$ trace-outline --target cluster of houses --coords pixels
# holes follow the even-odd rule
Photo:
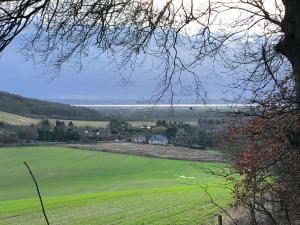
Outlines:
[[[148,141],[149,144],[158,145],[166,145],[168,144],[168,140],[166,136],[158,134],[157,134],[150,136],[150,137]],[[131,137],[131,142],[138,143],[147,143],[147,140],[145,136],[136,134]]]
[[[168,140],[166,136],[164,135],[159,134],[155,134],[151,135],[147,140],[146,136],[142,133],[139,133],[131,135],[128,138],[123,136],[122,138],[120,134],[110,134],[112,133],[108,129],[104,128],[100,129],[92,130],[87,131],[89,130],[84,131],[84,136],[89,140],[94,140],[98,141],[107,140],[115,140],[117,141],[123,139],[135,143],[146,143],[156,145],[166,145],[168,144]]]
[[[84,130],[84,132],[81,132],[82,136],[82,140],[91,141],[118,141],[123,140],[128,142],[139,143],[145,143],[157,145],[168,145],[167,132],[167,125],[165,121],[165,126],[159,125],[161,126],[156,125],[152,127],[144,125],[143,127],[131,127],[126,121],[115,119],[111,119],[109,125],[105,128],[91,128],[86,127],[87,130]]]

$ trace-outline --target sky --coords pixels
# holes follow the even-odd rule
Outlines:
[[[78,70],[78,65],[73,61],[65,65],[59,73],[53,69],[47,69],[42,65],[35,65],[32,59],[26,60],[24,56],[18,51],[20,43],[16,40],[0,55],[0,90],[29,97],[77,104],[100,104],[145,103],[158,93],[157,88],[161,81],[157,78],[162,76],[162,71],[153,68],[149,65],[145,65],[141,68],[137,68],[131,77],[128,71],[119,71],[116,63],[106,65],[106,56],[101,57],[96,61],[92,63],[85,63],[83,69]],[[223,74],[220,70],[215,68],[211,60],[206,60],[204,64],[195,69],[200,73],[200,79],[207,93],[208,103],[215,103],[222,102],[222,98],[232,98],[233,94],[226,88],[222,87],[231,83],[233,79],[227,74]],[[184,103],[195,103],[197,96],[180,96],[180,89],[174,90],[178,95],[176,101]],[[272,12],[274,5],[274,0],[265,0],[265,8]],[[224,17],[228,19],[233,18],[239,14],[230,12],[230,15],[225,14]],[[126,77],[130,76],[130,80],[123,81],[122,76]],[[168,96],[162,101],[169,101]],[[200,4],[206,1],[195,1]],[[182,0],[174,0],[178,4]],[[88,56],[86,61],[90,61]],[[166,1],[157,1],[164,3]],[[188,56],[188,53],[184,53]]]
[[[28,97],[67,103],[76,104],[129,104],[144,103],[150,100],[154,95],[158,93],[157,87],[160,83],[159,77],[163,73],[157,70],[151,71],[148,64],[141,68],[137,68],[129,79],[124,82],[121,76],[129,76],[128,72],[121,72],[116,69],[116,64],[106,65],[105,60],[99,59],[95,62],[90,62],[85,64],[80,71],[76,62],[71,62],[65,65],[59,73],[52,68],[48,69],[43,65],[35,65],[32,59],[26,59],[24,55],[19,52],[20,45],[15,42],[4,51],[0,57],[0,90]],[[209,103],[216,103],[221,102],[225,89],[219,84],[224,84],[229,80],[225,77],[216,76],[215,70],[211,63],[207,63],[199,68],[204,86],[208,94]],[[179,97],[175,100],[179,103],[196,103],[196,96],[182,96],[178,93]],[[166,97],[162,102],[168,102],[170,98]]]

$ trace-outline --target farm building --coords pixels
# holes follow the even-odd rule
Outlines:
[[[131,142],[138,143],[146,143],[146,137],[143,135],[135,134],[137,135],[134,135],[130,138]]]
[[[149,140],[149,144],[154,144],[163,145],[167,145],[168,143],[168,141],[166,137],[165,136],[156,134],[157,135],[152,135]]]

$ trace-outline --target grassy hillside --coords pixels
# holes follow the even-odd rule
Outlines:
[[[208,197],[200,188],[191,184],[201,184],[208,187],[211,193],[220,204],[225,205],[230,201],[230,194],[219,186],[224,180],[206,174],[200,167],[224,166],[222,164],[194,163],[183,161],[167,160],[71,149],[59,147],[24,147],[22,148],[0,148],[0,224],[26,224],[31,225],[44,223],[39,204],[32,181],[22,161],[26,160],[30,165],[39,183],[44,200],[49,219],[51,224],[131,224],[202,224],[215,217],[219,210],[207,203]]]
[[[77,107],[65,104],[56,103],[34,99],[22,97],[22,96],[12,94],[0,91],[0,101],[1,111],[7,112],[19,115],[27,116],[46,117],[53,118],[87,120],[100,120],[101,118],[98,112],[95,111],[95,110],[83,107]]]
[[[22,116],[21,116],[14,114],[0,111],[0,121],[3,121],[9,124],[13,125],[28,126],[32,124],[38,124],[41,120],[41,119]],[[71,120],[72,121],[75,126],[84,127],[82,126],[87,126],[101,128],[106,128],[109,123],[109,121],[96,121],[76,120]],[[144,126],[144,124],[151,126],[155,125],[155,122],[141,121],[131,121],[127,122],[132,126],[135,127],[139,127]],[[55,125],[55,123],[57,119],[49,119],[49,120],[52,125]],[[65,121],[66,125],[70,120],[60,119],[60,121]]]
[[[21,116],[14,114],[0,111],[0,121],[3,121],[9,124],[14,125],[27,126],[33,124],[37,124],[42,121],[42,119],[26,117],[27,116]],[[82,126],[101,127],[105,127],[109,124],[108,123],[107,121],[94,121],[76,120],[72,120],[73,124],[76,126]],[[54,126],[57,119],[49,119],[50,123]],[[67,125],[70,120],[60,119],[59,119],[61,121],[65,121],[65,122]]]
[[[37,119],[21,116],[14,114],[4,112],[0,111],[0,121],[2,121],[11,125],[14,125],[27,126],[32,124],[36,124],[40,122],[41,120],[42,119]]]

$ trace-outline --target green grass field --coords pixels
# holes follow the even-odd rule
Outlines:
[[[37,124],[42,121],[41,120],[41,119],[32,118],[9,113],[0,111],[0,121],[3,121],[9,124],[14,125],[28,126],[32,124]],[[110,121],[90,121],[76,120],[72,120],[72,121],[75,126],[82,127],[87,126],[100,128],[104,128],[108,126],[109,122]],[[136,127],[141,127],[145,125],[150,126],[156,125],[155,124],[155,122],[145,121],[130,121],[128,122],[131,126]],[[57,119],[49,119],[50,123],[54,126]],[[65,121],[66,125],[71,120],[59,119],[61,121]]]
[[[217,208],[207,202],[209,198],[196,184],[205,186],[219,204],[225,205],[230,202],[231,197],[228,191],[222,188],[223,180],[207,174],[203,168],[223,167],[223,164],[201,163],[184,161],[168,160],[82,150],[57,147],[21,147],[19,148],[0,148],[0,224],[6,225],[21,224],[31,225],[44,223],[34,185],[32,180],[22,161],[28,162],[37,178],[44,200],[47,213],[51,224],[106,224],[126,224],[130,225],[137,224],[157,224],[161,225],[170,224],[212,224],[210,220],[214,219],[219,212]]]

